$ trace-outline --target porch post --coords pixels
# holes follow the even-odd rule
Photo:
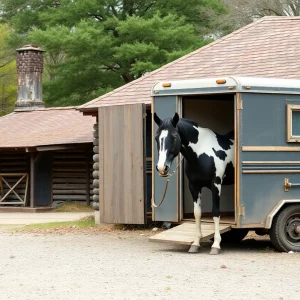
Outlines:
[[[86,149],[85,153],[86,159],[86,205],[90,205],[90,166],[89,153],[89,149]]]
[[[30,155],[30,207],[33,208],[34,208],[34,189],[35,175],[34,177],[35,171],[35,165],[34,156],[34,152],[31,152]]]

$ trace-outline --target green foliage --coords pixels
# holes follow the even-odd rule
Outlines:
[[[39,230],[42,232],[44,230],[49,230],[54,229],[59,230],[73,228],[90,228],[97,227],[99,226],[95,224],[95,222],[93,218],[87,218],[89,219],[76,221],[62,222],[41,223],[33,224],[31,224],[18,229],[17,231],[22,232],[27,232]]]
[[[7,43],[7,39],[11,33],[10,28],[6,25],[0,24],[0,117],[14,110],[14,104],[16,100],[17,84],[17,80],[15,60],[15,52],[9,47]]]
[[[92,99],[140,77],[206,44],[211,41],[207,36],[218,35],[222,31],[219,27],[216,32],[214,28],[219,16],[227,12],[219,0],[191,0],[187,2],[180,0],[64,0],[57,1],[49,0],[40,1],[36,0],[2,0],[4,4],[3,18],[11,24],[19,37],[27,37],[26,43],[36,43],[45,50],[46,69],[44,76],[44,99],[47,105],[76,105]]]

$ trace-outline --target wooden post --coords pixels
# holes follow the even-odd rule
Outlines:
[[[2,177],[0,174],[0,197],[3,197],[4,195],[4,193],[2,181]]]
[[[33,208],[34,208],[34,192],[35,172],[35,167],[34,152],[30,153],[30,207]]]
[[[89,149],[87,149],[85,155],[86,153],[86,204],[89,205],[90,205],[90,168],[89,153]]]

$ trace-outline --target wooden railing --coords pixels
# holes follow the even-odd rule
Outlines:
[[[28,174],[26,173],[0,173],[0,205],[4,204],[11,205],[22,204],[20,205],[26,206],[27,202],[28,180]],[[20,192],[17,192],[16,190],[20,183],[24,182],[25,180],[25,191],[23,195],[20,195]],[[15,179],[15,183],[8,182],[8,177]],[[14,199],[10,200],[8,196],[12,194],[12,192],[15,196]]]

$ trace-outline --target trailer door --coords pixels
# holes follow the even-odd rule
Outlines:
[[[168,186],[163,203],[158,207],[152,207],[152,219],[156,221],[163,221],[176,222],[180,221],[180,200],[179,181],[180,177],[181,167],[179,166],[176,171],[175,175],[171,177]],[[152,119],[152,140],[153,144],[152,155],[153,158],[152,163],[152,174],[153,178],[152,191],[152,200],[154,200],[157,205],[160,203],[163,197],[166,185],[166,179],[159,176],[155,168],[158,158],[157,147],[155,139],[155,134],[158,127]],[[165,96],[161,97],[154,97],[152,106],[153,114],[155,111],[162,120],[169,117],[173,117],[176,110],[180,114],[178,104],[178,100],[177,96]],[[171,173],[175,170],[180,161],[178,156],[174,161],[171,167],[170,172]]]
[[[146,220],[145,215],[146,198],[145,175],[145,108],[144,104],[134,104],[132,105],[125,105],[105,107],[100,107],[98,111],[99,137],[99,201],[100,219],[101,223],[138,224],[144,224]]]

